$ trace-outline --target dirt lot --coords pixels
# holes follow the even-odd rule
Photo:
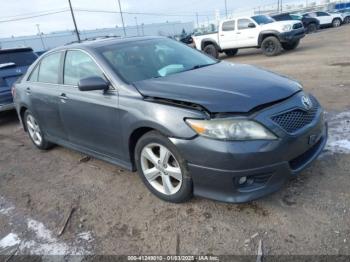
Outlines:
[[[306,90],[312,92],[326,108],[330,122],[330,142],[325,153],[308,169],[295,179],[291,181],[279,192],[252,203],[240,205],[220,203],[203,199],[195,199],[189,203],[178,205],[163,202],[150,194],[136,174],[125,171],[120,168],[98,160],[80,161],[84,155],[61,147],[45,152],[35,149],[20,126],[14,113],[0,114],[0,253],[10,254],[17,248],[17,253],[52,254],[214,254],[256,254],[259,240],[263,240],[263,254],[350,254],[350,62],[350,25],[335,29],[330,29],[305,37],[297,50],[275,57],[267,58],[257,50],[242,50],[235,58],[222,58],[228,61],[258,65],[300,80]],[[76,207],[62,236],[57,235],[72,206]]]

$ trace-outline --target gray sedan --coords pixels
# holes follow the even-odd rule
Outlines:
[[[13,92],[17,112],[25,130],[36,147],[43,150],[58,144],[115,164],[132,171],[137,171],[148,189],[161,199],[172,202],[184,202],[194,195],[227,202],[246,202],[278,190],[290,177],[298,174],[320,154],[327,140],[327,129],[321,106],[313,96],[304,92],[299,82],[252,66],[221,62],[173,40],[161,37],[143,37],[141,38],[109,39],[73,44],[49,51],[34,63],[20,82],[15,84]]]

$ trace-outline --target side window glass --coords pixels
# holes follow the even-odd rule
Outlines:
[[[232,21],[228,21],[223,23],[222,26],[222,30],[225,31],[234,31],[235,29],[235,22],[234,20]]]
[[[32,82],[37,82],[38,80],[38,76],[40,65],[40,63],[38,63],[33,71],[32,71],[30,76],[28,80]]]
[[[238,29],[241,30],[248,29],[251,27],[247,26],[251,23],[252,23],[252,21],[248,19],[239,19],[238,22]]]
[[[61,56],[61,52],[59,52],[47,56],[43,58],[40,64],[40,68],[39,72],[38,79],[39,82],[48,83],[52,83],[57,84],[59,80],[60,62]]]
[[[98,77],[103,77],[103,73],[91,57],[87,54],[81,51],[77,50],[73,50],[67,52],[65,60],[64,73],[64,84],[77,86],[80,79],[91,77],[100,76]]]

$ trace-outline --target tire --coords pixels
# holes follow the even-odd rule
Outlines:
[[[350,22],[350,16],[348,16],[344,18],[344,24],[349,24]]]
[[[192,179],[188,172],[186,162],[180,154],[176,147],[169,139],[158,132],[152,131],[142,136],[136,144],[135,153],[135,160],[138,173],[145,185],[151,192],[162,200],[174,203],[181,203],[187,201],[193,197],[193,184]],[[166,156],[162,162],[160,152],[168,152],[168,154],[161,154]],[[144,175],[146,171],[150,171],[148,176]]]
[[[268,36],[270,37],[266,37],[262,42],[261,46],[263,53],[267,56],[274,56],[279,55],[282,51],[282,47],[280,42],[279,39],[274,36]]]
[[[334,19],[333,19],[332,23],[332,27],[339,27],[340,26],[342,21],[340,20],[342,19],[336,18]]]
[[[228,49],[230,50],[225,50],[224,53],[228,56],[233,56],[237,54],[238,53],[238,49]]]
[[[317,25],[314,23],[310,23],[307,27],[307,32],[308,34],[315,33],[317,30]]]
[[[287,51],[295,49],[299,44],[300,41],[298,40],[294,42],[290,42],[282,43],[282,45],[283,49]]]
[[[219,54],[217,48],[216,49],[215,45],[211,44],[207,45],[206,45],[203,50],[205,53],[215,58],[218,58]]]
[[[42,150],[46,150],[52,148],[53,146],[52,142],[47,141],[43,132],[42,131],[38,122],[32,113],[28,110],[26,110],[24,114],[24,123],[26,128],[28,132],[29,137],[33,143],[36,147]]]

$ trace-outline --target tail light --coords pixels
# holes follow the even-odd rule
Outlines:
[[[16,94],[16,89],[14,84],[11,89],[12,97],[15,98]]]

